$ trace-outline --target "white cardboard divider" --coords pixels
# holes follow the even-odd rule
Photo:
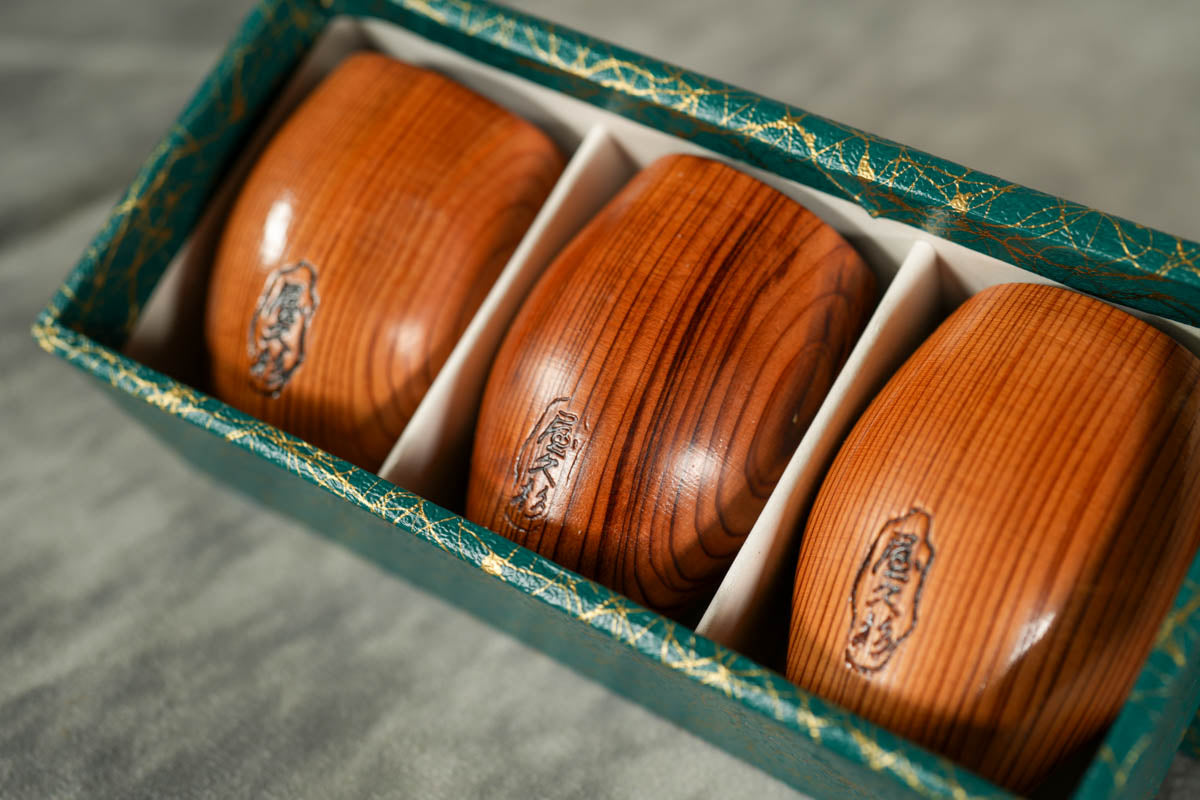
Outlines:
[[[769,629],[762,618],[777,606],[770,601],[789,586],[794,568],[794,554],[801,534],[802,520],[836,451],[863,409],[891,375],[940,321],[940,298],[936,254],[927,243],[915,242],[868,322],[704,614],[696,631],[741,652],[761,649],[753,639],[758,632]]]
[[[492,360],[524,298],[554,257],[615,192],[637,171],[602,126],[589,130],[539,213],[441,369],[378,473],[381,477],[443,505],[454,506],[465,486],[475,423]]]

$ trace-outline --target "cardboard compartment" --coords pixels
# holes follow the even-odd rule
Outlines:
[[[279,21],[268,4],[257,9],[156,157],[33,330],[41,344],[106,381],[122,404],[209,472],[535,645],[807,792],[829,797],[1007,796],[977,777],[808,694],[726,646],[778,669],[786,642],[787,601],[804,519],[826,470],[857,417],[900,364],[959,303],[987,286],[1012,281],[1051,283],[1060,275],[1101,295],[1159,309],[1190,309],[1187,281],[1174,282],[1162,296],[1131,292],[1116,269],[1105,279],[1049,265],[1041,276],[998,259],[991,244],[970,247],[946,219],[971,213],[971,198],[988,194],[989,178],[964,172],[916,226],[912,190],[897,184],[905,169],[956,174],[946,162],[908,150],[889,176],[872,167],[870,152],[896,146],[818,119],[807,130],[789,110],[780,125],[803,143],[766,138],[764,124],[738,116],[759,98],[498,8],[440,2],[376,7],[353,0],[331,0]],[[637,170],[663,155],[680,151],[725,160],[800,201],[856,245],[880,280],[880,302],[694,633],[428,502],[457,507],[487,369],[513,316],[536,279],[566,242]],[[200,333],[208,268],[222,222],[251,163],[292,108],[346,53],[373,48],[448,75],[543,128],[570,158],[563,175],[384,463],[377,478],[203,395],[204,355]],[[1199,699],[1198,561],[1124,710],[1074,791],[1075,797],[1099,797],[1131,787],[1153,792]],[[176,214],[183,225],[148,259],[130,260],[144,243],[131,214]],[[243,92],[250,100],[255,130],[244,139],[220,130],[223,92]],[[1200,330],[1144,311],[1134,312],[1200,354]],[[208,126],[220,129],[193,162],[177,129],[196,139]],[[154,192],[178,180],[190,205],[170,205]],[[1058,246],[1067,263],[1093,263],[1095,251]],[[698,110],[710,95],[724,99],[723,117]],[[1162,248],[1193,246],[1151,231]],[[121,321],[136,318],[118,354]],[[685,87],[676,95],[659,95],[664,84]],[[184,184],[177,170],[186,170],[203,179]],[[1017,261],[1027,250],[1005,243]],[[626,65],[614,79],[609,62]],[[795,156],[804,147],[814,167]]]

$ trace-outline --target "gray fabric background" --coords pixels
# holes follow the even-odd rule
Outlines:
[[[796,797],[792,790],[427,595],[199,477],[103,399],[84,376],[34,349],[27,325],[102,222],[117,193],[178,111],[248,8],[247,0],[6,0],[0,4],[0,671],[0,797]],[[1200,238],[1200,53],[1194,40],[1200,18],[1195,2],[1037,4],[686,2],[522,0],[519,6],[634,48],[967,164],[1186,236]],[[1177,758],[1162,797],[1200,797],[1200,767]]]

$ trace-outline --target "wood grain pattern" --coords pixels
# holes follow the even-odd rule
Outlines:
[[[874,295],[874,277],[848,243],[804,208],[756,180],[711,160],[671,155],[645,169],[572,241],[534,288],[503,344],[490,376],[477,429],[467,509],[467,517],[662,612],[684,614],[713,587],[741,545],[867,318]]]
[[[990,288],[967,301],[907,362],[858,421],[822,486],[805,532],[796,575],[787,675],[802,686],[1019,792],[1038,786],[1054,766],[1089,746],[1114,718],[1140,669],[1200,542],[1200,362],[1170,338],[1122,311],[1079,294],[1046,286],[1011,284]]]
[[[535,127],[443,76],[374,53],[349,56],[312,94],[277,133],[247,179],[227,223],[212,275],[205,325],[213,393],[229,403],[372,471],[378,468],[544,200],[562,168],[562,158],[548,138]]]

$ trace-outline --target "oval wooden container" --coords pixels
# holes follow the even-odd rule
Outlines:
[[[867,318],[874,295],[874,276],[844,239],[800,205],[762,183],[715,161],[675,155],[661,159],[635,177],[563,251],[532,291],[501,347],[489,379],[475,437],[467,517],[662,612],[683,615],[712,589],[744,540]]]
[[[213,393],[230,404],[367,469],[377,470],[557,179],[563,162],[553,143],[537,128],[449,79],[378,54],[362,53],[349,57],[318,86],[275,135],[249,175],[226,224],[211,279],[205,325]]]
[[[838,454],[811,512],[796,573],[787,676],[803,687],[1020,792],[1036,787],[1055,765],[1087,748],[1115,717],[1141,668],[1200,541],[1200,362],[1170,338],[1120,310],[1080,294],[1041,285],[1008,284],[987,289],[964,303],[908,361],[869,407]]]

